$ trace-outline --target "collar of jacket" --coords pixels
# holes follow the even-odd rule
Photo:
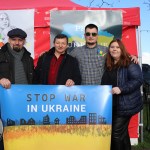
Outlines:
[[[51,55],[54,55],[55,51],[55,47],[52,47],[49,51],[48,53]],[[67,49],[64,54],[65,57],[67,54]]]
[[[8,51],[8,44],[10,43],[6,43],[3,47],[2,45],[1,51],[4,52]],[[31,54],[25,47],[23,47],[26,53],[28,53],[28,55],[32,55]]]

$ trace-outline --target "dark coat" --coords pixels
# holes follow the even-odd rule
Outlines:
[[[128,116],[133,115],[137,113],[143,108],[143,103],[140,88],[143,82],[143,77],[141,69],[139,65],[132,63],[126,68],[124,67],[119,68],[117,72],[117,85],[120,89],[121,90],[121,94],[117,95],[117,114],[121,116]],[[102,84],[106,84],[107,86],[107,80],[109,80],[109,77],[107,76],[107,72],[106,70],[102,78]]]
[[[2,78],[6,78],[10,80],[13,85],[15,83],[14,70],[14,60],[12,54],[8,51],[8,47],[7,44],[9,43],[6,44],[1,48],[0,53],[0,79]],[[31,54],[24,48],[25,49],[22,59],[23,64],[24,68],[27,78],[29,84],[32,84],[33,80],[34,66],[33,60],[31,56],[30,56]]]
[[[81,83],[81,77],[79,69],[77,60],[68,54],[66,52],[65,55],[59,68],[56,80],[56,85],[65,85],[65,84],[68,79],[72,79],[75,83],[75,85],[80,85]],[[46,52],[40,57],[39,58],[37,65],[35,69],[35,80],[34,82],[38,84],[48,84],[48,76],[50,68],[50,62],[53,56],[54,56],[55,49],[54,47],[47,52]]]

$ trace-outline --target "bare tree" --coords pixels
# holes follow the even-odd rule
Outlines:
[[[97,6],[99,8],[103,7],[105,5],[112,7],[113,7],[114,2],[110,3],[106,0],[101,0],[97,3],[99,4],[94,5]],[[87,7],[93,7],[91,6],[95,4],[93,3],[98,1],[95,0],[89,0],[89,6]],[[117,1],[120,2],[120,0]]]
[[[97,5],[100,9],[104,4],[105,4],[111,7],[113,7],[113,3],[111,4],[107,2],[103,1],[105,0],[100,0],[103,2],[101,4]]]
[[[147,6],[150,11],[150,0],[147,0],[147,1],[142,4],[148,5]]]

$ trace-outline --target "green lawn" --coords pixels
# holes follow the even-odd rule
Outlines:
[[[149,132],[146,128],[147,126],[147,110],[148,106],[147,108],[148,104],[144,104],[143,115],[143,119],[144,123],[143,132],[144,136],[143,134],[143,142],[140,142],[139,140],[139,144],[135,146],[132,147],[132,150],[150,150],[150,129]],[[149,128],[150,126],[150,119],[149,121]],[[149,119],[150,117],[150,112],[149,114]]]

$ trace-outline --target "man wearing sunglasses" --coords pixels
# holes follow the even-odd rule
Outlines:
[[[96,32],[98,32],[96,28],[90,29],[91,28],[87,28],[85,34],[86,44],[89,48],[93,48],[97,45],[98,33]]]
[[[78,60],[82,80],[81,84],[84,85],[99,85],[101,84],[101,80],[104,70],[104,66],[107,52],[107,47],[103,46],[97,44],[98,38],[98,27],[94,24],[88,24],[85,28],[85,32],[84,36],[85,38],[86,44],[80,47],[77,47],[70,52],[70,54]],[[131,59],[132,59],[137,63],[138,61],[136,56],[132,56]]]
[[[71,55],[77,59],[79,63],[79,66],[82,78],[82,85],[99,85],[101,82],[101,78],[103,73],[105,61],[106,54],[107,52],[107,48],[103,46],[97,44],[98,36],[98,27],[94,24],[89,24],[85,27],[85,31],[84,38],[85,36],[86,45],[73,49],[70,54]]]

